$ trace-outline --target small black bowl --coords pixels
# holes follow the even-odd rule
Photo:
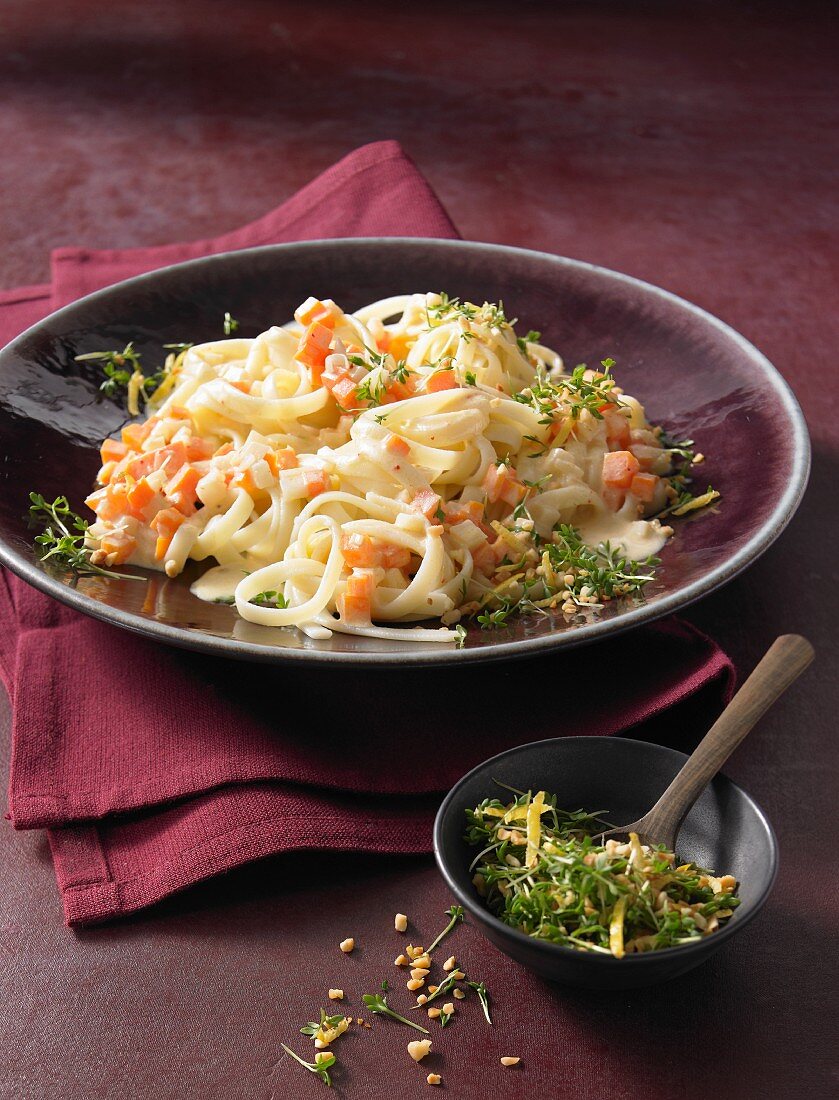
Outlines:
[[[501,922],[488,911],[472,885],[470,864],[477,852],[464,842],[465,811],[488,797],[506,798],[507,794],[493,779],[521,790],[547,790],[562,809],[604,810],[608,819],[618,825],[636,820],[653,805],[687,758],[673,749],[624,738],[583,736],[552,739],[519,746],[487,760],[465,775],[446,797],[437,814],[433,835],[437,863],[450,889],[497,948],[548,980],[594,989],[628,989],[650,985],[676,977],[705,961],[755,916],[767,898],[777,874],[777,840],[763,812],[746,793],[723,775],[718,775],[689,813],[678,836],[677,855],[722,874],[733,874],[739,882],[740,905],[719,931],[696,943],[617,959],[553,944],[529,936]]]

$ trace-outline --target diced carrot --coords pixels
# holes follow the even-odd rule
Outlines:
[[[511,476],[504,487],[500,498],[512,508],[516,507],[524,498],[527,492],[527,487],[517,478]]]
[[[632,482],[633,477],[640,471],[640,465],[637,459],[628,451],[622,450],[608,453],[604,455],[602,477],[604,486],[609,488],[628,489]]]
[[[165,495],[183,514],[190,515],[195,512],[197,496],[196,487],[201,477],[199,470],[185,464],[167,483],[164,490]]]
[[[340,549],[346,564],[352,568],[374,568],[382,565],[382,552],[380,543],[368,536],[356,533],[352,534],[342,533],[340,541]]]
[[[332,486],[329,477],[323,470],[307,468],[304,475],[305,479],[308,497],[311,499],[320,494],[327,491]]]
[[[109,556],[108,565],[122,564],[127,561],[137,544],[135,537],[125,532],[121,531],[113,534],[107,534],[99,541],[99,549]]]
[[[400,436],[390,433],[385,445],[386,449],[391,455],[404,457],[408,455],[411,449],[409,444]]]
[[[390,349],[391,339],[390,333],[385,330],[376,338],[377,349],[381,352],[386,352]]]
[[[415,389],[413,385],[408,382],[404,383],[393,381],[387,385],[382,403],[387,404],[405,400],[414,395]]]
[[[128,474],[136,480],[158,469],[164,468],[169,476],[173,476],[187,460],[187,448],[181,441],[144,453],[129,464],[126,469]]]
[[[434,518],[441,506],[441,497],[430,489],[423,489],[416,493],[410,503],[411,509],[420,513],[430,520]]]
[[[86,497],[84,502],[86,506],[98,515],[99,509],[107,498],[108,488],[102,488],[94,492]]]
[[[446,522],[451,526],[469,519],[477,525],[481,524],[484,512],[484,507],[482,503],[477,501],[452,501],[443,505],[443,510],[446,516]]]
[[[428,379],[426,383],[426,393],[434,393],[443,391],[459,387],[454,370],[439,370],[432,374]]]
[[[100,448],[101,459],[103,464],[111,461],[118,462],[128,454],[129,448],[127,444],[118,440],[112,439],[105,439]]]
[[[159,451],[150,451],[141,454],[140,456],[130,462],[126,468],[126,471],[133,479],[138,480],[157,469],[159,464],[158,459]]]
[[[231,487],[236,488],[241,488],[251,496],[254,497],[265,491],[259,489],[255,484],[251,470],[249,468],[235,473],[230,482]]]
[[[337,365],[333,364],[324,369],[321,375],[321,382],[323,386],[331,392],[337,383],[350,376],[350,371],[348,366],[339,361]]]
[[[332,388],[332,394],[338,404],[344,409],[350,409],[355,407],[357,390],[356,386],[350,378],[344,377],[339,380]]]
[[[238,381],[228,381],[229,385],[243,393],[249,394],[251,389],[251,384],[249,381],[242,380]]]
[[[173,406],[167,410],[166,416],[169,418],[190,420],[192,419],[191,412],[183,406]]]
[[[601,409],[606,428],[607,441],[611,447],[619,450],[627,448],[630,442],[630,426],[628,416],[615,405],[611,403]]]
[[[158,537],[156,541],[155,556],[157,560],[162,560],[176,532],[186,518],[181,512],[173,508],[167,508],[157,513],[150,523],[150,527],[157,532]]]
[[[227,454],[234,450],[234,446],[232,442],[228,441],[223,444],[216,449],[213,455],[215,457]]]
[[[103,464],[98,473],[96,480],[101,485],[107,485],[111,480],[118,463],[110,461]]]
[[[347,579],[345,592],[352,597],[358,597],[366,599],[370,601],[372,597],[374,584],[372,575],[369,571],[361,572],[354,570],[350,577]]]
[[[313,297],[309,297],[295,312],[294,317],[302,326],[308,326],[314,322],[318,322],[327,327],[334,329],[336,321],[335,315],[330,306]]]
[[[317,368],[322,371],[333,336],[332,330],[319,320],[309,325],[301,338],[295,358],[307,366]]]
[[[391,544],[384,544],[381,551],[381,564],[384,569],[395,568],[403,569],[409,565],[411,560],[411,552],[405,547],[398,546]]]
[[[128,489],[126,494],[129,505],[134,513],[142,513],[142,511],[156,495],[154,490],[149,483],[146,478],[142,478],[134,483]]]
[[[275,473],[280,470],[293,469],[299,467],[299,463],[297,455],[293,448],[289,446],[270,453],[265,456],[267,462],[269,458],[273,458],[276,468]]]
[[[208,459],[212,456],[213,450],[212,444],[202,438],[193,436],[191,437],[186,445],[186,453],[187,461],[192,462],[202,461]]]
[[[658,476],[648,473],[638,473],[633,476],[630,487],[631,493],[643,502],[648,503],[653,500],[657,484],[660,480]]]
[[[85,502],[96,514],[99,520],[114,521],[130,513],[131,509],[127,497],[127,486],[125,482],[119,481],[97,491],[87,497]]]
[[[121,433],[122,440],[131,450],[139,450],[143,443],[150,433],[155,423],[155,418],[151,418],[144,423],[131,423],[122,428]]]
[[[371,620],[371,603],[368,598],[350,595],[346,593],[338,598],[337,605],[340,616],[348,625],[362,625],[369,624]]]
[[[523,499],[526,493],[526,486],[519,480],[514,471],[503,463],[499,465],[490,465],[486,473],[483,484],[489,503],[495,503],[502,500],[513,508]]]

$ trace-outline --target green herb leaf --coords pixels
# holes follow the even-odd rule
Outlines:
[[[467,982],[466,984],[477,992],[482,1008],[485,1017],[488,1023],[492,1026],[492,1021],[489,1006],[489,994],[484,982],[475,983],[473,982]]]
[[[250,599],[249,603],[259,606],[281,609],[286,609],[288,604],[284,596],[281,592],[274,590],[267,590],[257,594]]]
[[[78,575],[99,575],[122,579],[145,580],[142,576],[119,573],[92,563],[91,558],[95,548],[84,545],[89,522],[71,510],[67,497],[60,496],[49,504],[41,494],[31,492],[29,496],[30,502],[29,518],[31,523],[40,523],[44,525],[41,534],[35,536],[34,540],[39,559],[43,562],[52,560],[69,568]]]
[[[285,1044],[281,1044],[283,1050],[304,1068],[318,1076],[328,1087],[331,1087],[331,1079],[329,1071],[335,1064],[336,1058],[334,1054],[321,1051],[320,1060],[314,1063],[309,1063],[299,1056]]]
[[[131,378],[135,371],[140,371],[140,353],[134,349],[133,342],[129,342],[122,351],[114,350],[86,353],[74,357],[76,362],[100,362],[106,379],[99,386],[101,392],[108,396],[115,396],[121,388],[127,388]]]
[[[446,911],[446,915],[451,918],[447,925],[426,950],[427,955],[431,953],[453,929],[457,923],[464,920],[464,910],[462,906],[454,905]]]
[[[737,903],[730,890],[713,887],[714,876],[690,863],[678,865],[675,855],[661,847],[642,849],[636,842],[623,845],[597,836],[608,826],[601,811],[565,811],[557,808],[555,796],[545,797],[535,861],[528,863],[526,808],[531,802],[531,792],[514,792],[515,800],[506,805],[496,799],[487,799],[466,813],[466,841],[479,850],[470,869],[476,872],[474,881],[489,910],[500,920],[532,937],[594,953],[621,957],[624,951],[647,951],[696,941],[712,914],[716,923],[727,916]],[[480,996],[487,1019],[491,1022],[488,993],[482,983],[466,982]],[[510,813],[519,806],[520,814]]]
[[[385,1015],[411,1027],[427,1035],[429,1034],[428,1030],[420,1025],[398,1014],[388,1006],[386,994],[374,994],[372,995],[363,995],[362,1001],[373,1013]]]
[[[237,332],[240,326],[239,322],[227,311],[224,313],[223,326],[223,331],[225,336],[230,336]]]

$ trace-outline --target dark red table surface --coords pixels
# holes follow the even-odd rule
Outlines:
[[[344,1041],[339,1095],[348,1097],[427,1096],[426,1071],[440,1069],[452,1096],[485,1097],[494,1090],[561,1098],[835,1096],[836,923],[835,858],[837,735],[836,615],[839,465],[836,290],[837,102],[835,12],[809,4],[377,4],[91,0],[7,0],[0,8],[0,287],[43,281],[49,248],[62,245],[125,246],[216,234],[263,213],[350,149],[370,140],[397,137],[431,180],[465,237],[539,248],[603,264],[665,286],[721,316],[764,350],[790,382],[807,416],[815,449],[810,491],[790,530],[746,575],[690,610],[690,619],[717,637],[746,672],[777,633],[801,630],[817,645],[818,662],[737,753],[726,770],[764,805],[780,836],[783,869],[761,918],[700,970],[659,989],[603,996],[548,987],[520,970],[464,928],[457,951],[495,992],[496,1026],[490,1031],[470,1006],[434,1043],[443,1054],[417,1068],[406,1056],[407,1030],[385,1021]],[[58,1098],[324,1096],[320,1081],[277,1057],[333,984],[351,993],[350,1010],[392,970],[398,937],[388,930],[393,912],[406,911],[429,936],[450,900],[430,860],[308,855],[260,863],[195,889],[129,921],[77,933],[64,928],[45,838],[6,830],[0,840],[0,1096]],[[506,1052],[523,1056],[519,1070],[502,1071],[497,1059]],[[349,959],[335,945],[348,934],[363,946]],[[364,752],[360,728],[346,752]]]

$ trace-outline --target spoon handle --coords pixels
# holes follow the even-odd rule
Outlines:
[[[800,635],[789,634],[778,637],[654,806],[643,820],[645,833],[672,844],[682,822],[698,797],[741,742],[768,709],[808,666],[814,657],[813,646]]]

